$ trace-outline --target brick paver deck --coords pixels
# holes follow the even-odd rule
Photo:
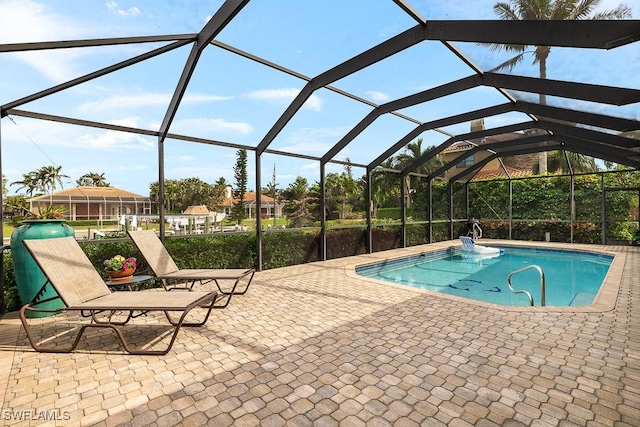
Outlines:
[[[88,335],[75,354],[38,354],[30,348],[14,312],[0,320],[0,392],[3,397],[0,425],[26,425],[25,416],[29,425],[114,425],[313,426],[640,426],[640,247],[587,247],[617,252],[621,258],[609,275],[622,281],[595,309],[508,309],[362,279],[352,274],[352,265],[451,244],[447,243],[259,272],[246,296],[236,297],[227,309],[214,312],[206,327],[182,329],[172,351],[163,357],[131,356],[119,353],[116,340],[110,334]],[[145,325],[131,329],[143,344],[164,329],[155,325],[161,319],[152,315],[141,318]],[[68,319],[40,320],[44,328],[65,326]]]

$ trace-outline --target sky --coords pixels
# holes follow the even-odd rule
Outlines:
[[[390,0],[252,0],[215,39],[311,78],[417,24]],[[169,132],[194,136],[239,146],[256,147],[306,82],[302,79],[274,70],[215,46],[205,48]],[[158,176],[158,140],[151,137],[11,116],[0,121],[2,171],[9,183],[22,180],[22,175],[46,165],[62,166],[64,188],[74,187],[76,179],[87,173],[103,173],[110,185],[145,196]],[[190,34],[199,32],[223,2],[219,0],[119,0],[0,0],[0,44],[171,34]],[[160,126],[190,50],[190,45],[18,107],[22,110],[153,130]],[[0,52],[0,104],[4,104],[166,45],[166,42],[14,53]],[[440,42],[423,42],[331,85],[375,104],[385,103],[474,73]],[[324,88],[316,91],[268,148],[320,158],[373,108]],[[549,78],[640,89],[640,41],[620,48],[604,51],[553,47],[548,66]],[[168,139],[164,143],[165,179],[199,178],[211,184],[223,177],[232,184],[237,149]],[[365,165],[417,126],[414,122],[387,113],[377,120],[334,158]],[[399,113],[424,122],[508,101],[494,89],[481,87],[405,109]],[[408,0],[415,10],[427,19],[495,19],[491,0]],[[278,188],[285,188],[300,175],[311,183],[319,181],[319,162],[265,153],[261,160],[261,181],[264,188],[275,173]],[[492,69],[510,56],[469,42],[453,44],[482,70]],[[550,97],[549,104],[640,119],[638,104],[616,108]],[[447,134],[466,132],[470,124],[462,124],[422,134],[424,145],[438,145],[447,139]],[[509,113],[485,119],[488,128],[526,120],[522,114]],[[527,57],[512,73],[536,77],[538,67]],[[255,189],[255,154],[249,151],[249,189]],[[640,0],[626,0],[636,19],[640,16]],[[614,8],[618,1],[603,0],[598,10]],[[327,172],[343,172],[345,166],[329,163]],[[364,175],[364,168],[355,166],[352,173],[357,177]],[[535,101],[533,94],[521,93],[515,97]],[[9,194],[20,192],[19,185],[10,185]]]

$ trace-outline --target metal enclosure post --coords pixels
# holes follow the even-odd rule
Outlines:
[[[571,174],[570,179],[570,211],[571,209],[570,216],[570,243],[574,243],[574,229],[576,212],[575,199],[575,181],[574,176],[575,175]]]
[[[158,206],[160,238],[164,245],[165,237],[165,224],[164,201],[164,190],[165,192],[164,183],[164,139],[160,137],[158,141],[158,177],[159,181],[158,192]]]
[[[433,219],[432,204],[432,180],[428,180],[428,185],[427,189],[428,193],[427,202],[427,207],[428,213],[427,211],[428,225],[428,239],[427,243],[433,243],[433,228],[432,223]]]
[[[5,314],[4,286],[4,251],[5,251],[3,230],[4,224],[4,198],[2,192],[0,192],[0,208],[2,212],[0,219],[0,240],[2,243],[0,247],[3,249],[0,252],[0,314]],[[2,121],[0,116],[0,177],[3,177],[2,170],[2,131],[1,133],[2,125]]]
[[[606,198],[605,185],[604,174],[601,174],[601,213],[602,225],[601,242],[604,246],[606,243],[606,236],[607,232],[606,227],[607,222],[606,213]]]
[[[512,230],[513,208],[513,186],[512,181],[509,177],[508,183],[509,199],[509,206],[508,239],[512,241]]]
[[[466,208],[466,218],[469,219],[470,217],[470,211],[469,192],[469,181],[465,182],[465,188]]]
[[[372,213],[373,207],[372,192],[371,171],[367,170],[366,175],[366,202],[367,210],[366,208],[367,231],[367,253],[371,254],[373,252],[372,247]]]
[[[326,191],[325,168],[325,164],[321,160],[320,165],[320,219],[321,225],[319,245],[320,247],[320,260],[324,261],[327,259],[326,240]]]
[[[449,200],[449,226],[450,232],[449,239],[453,241],[454,235],[454,229],[453,214],[454,216],[453,207],[453,184],[450,180],[448,184]]]
[[[405,248],[406,236],[406,197],[407,195],[405,179],[408,175],[400,175],[401,198],[401,247]]]
[[[257,257],[256,264],[256,271],[262,271],[262,263],[263,259],[262,254],[262,241],[263,235],[262,231],[261,204],[261,156],[256,150],[255,154],[256,162],[255,166],[256,174],[256,253]]]

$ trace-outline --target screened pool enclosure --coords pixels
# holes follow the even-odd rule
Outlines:
[[[255,210],[261,212],[260,195],[278,171],[296,175],[312,170],[310,182],[318,182],[319,221],[309,228],[313,244],[300,247],[300,262],[416,244],[456,238],[472,215],[482,220],[486,237],[607,243],[637,229],[638,171],[640,164],[640,21],[629,18],[606,20],[499,20],[492,10],[495,1],[475,0],[473,8],[443,7],[442,2],[409,0],[361,1],[309,1],[306,7],[317,8],[318,14],[301,13],[295,1],[226,0],[204,23],[163,21],[154,29],[130,27],[116,37],[101,26],[87,30],[88,38],[73,40],[47,40],[45,35],[0,44],[0,116],[1,170],[11,169],[13,124],[44,123],[51,136],[62,127],[72,127],[96,134],[133,135],[151,151],[135,151],[136,161],[153,175],[145,180],[159,182],[157,205],[162,237],[165,233],[164,182],[185,172],[179,161],[185,156],[209,160],[202,175],[231,167],[236,150],[249,151],[250,187],[258,193]],[[327,177],[344,170],[362,179],[359,195],[363,210],[361,221],[342,226],[329,221]],[[34,74],[22,59],[71,52],[76,56],[102,54],[99,68],[77,67],[75,77],[55,84]],[[560,153],[563,173],[540,175],[549,193],[532,193],[510,160],[540,153]],[[164,94],[145,124],[127,120],[148,107],[123,103],[102,108],[116,79],[144,94]],[[256,215],[255,246],[257,269],[270,266],[262,253],[289,230],[269,229],[266,218]],[[616,166],[625,170],[584,176],[576,166],[573,153],[593,158],[600,169]],[[389,162],[420,140],[422,149],[405,162]],[[243,131],[232,134],[210,123],[234,124]],[[33,79],[40,90],[26,92],[20,79]],[[87,139],[66,141],[69,152],[80,149]],[[221,101],[200,105],[193,99],[203,94]],[[383,222],[378,208],[385,197],[388,215]],[[147,71],[144,79],[133,81],[132,69]],[[399,189],[391,198],[380,191],[393,185]],[[489,166],[499,179],[483,180]],[[550,212],[548,217],[530,217],[531,212]],[[262,104],[270,95],[279,99],[277,103]],[[326,238],[334,230],[342,237]]]

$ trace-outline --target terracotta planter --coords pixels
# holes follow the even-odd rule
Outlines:
[[[106,273],[109,277],[111,282],[127,281],[131,279],[135,271],[134,267],[130,269],[113,271],[105,271]]]

